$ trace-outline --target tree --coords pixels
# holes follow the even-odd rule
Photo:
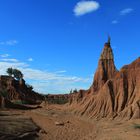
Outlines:
[[[13,75],[15,79],[20,80],[24,79],[23,78],[23,74],[20,70],[11,68],[8,68],[7,71],[6,71],[9,76],[12,76]]]
[[[74,89],[73,91],[74,93],[78,93],[77,89]]]
[[[13,69],[12,68],[8,68],[7,71],[6,71],[9,76],[12,76],[13,74]]]
[[[73,92],[72,88],[70,91],[70,94],[74,93]]]
[[[15,79],[16,78],[18,80],[22,80],[23,79],[23,75],[21,71],[17,69],[13,69],[13,74]]]
[[[33,86],[28,84],[26,84],[27,88],[32,91],[33,90]]]

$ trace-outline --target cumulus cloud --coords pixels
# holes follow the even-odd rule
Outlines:
[[[113,19],[112,24],[117,24],[118,22],[118,20],[114,20]]]
[[[19,60],[15,61],[17,60],[10,61],[13,59],[4,59],[6,60],[0,61],[0,74],[6,74],[6,69],[10,67],[14,68],[18,68],[19,69],[23,72],[25,80],[34,87],[35,91],[37,91],[41,93],[65,93],[69,92],[70,89],[75,89],[75,88],[79,89],[82,88],[86,88],[85,84],[90,83],[91,79],[90,78],[86,78],[75,76],[71,76],[65,75],[65,70],[53,72],[45,71],[37,69],[34,69],[30,67],[27,63],[21,62]]]
[[[126,8],[120,11],[120,15],[123,16],[128,14],[132,12],[134,10],[131,8]]]
[[[73,9],[75,16],[79,16],[84,15],[91,12],[95,11],[99,9],[100,5],[98,2],[94,1],[80,1],[82,2],[78,2],[74,8],[74,11]]]
[[[18,60],[13,58],[9,59],[4,58],[6,59],[1,59],[2,61],[9,62],[18,62]]]
[[[59,70],[61,71],[56,71],[56,73],[66,73],[68,71],[64,70]]]
[[[43,71],[41,70],[29,68],[20,68],[23,72],[25,74],[25,78],[32,80],[43,80],[41,81],[48,80],[53,80],[62,81],[73,82],[71,83],[75,82],[79,82],[81,81],[83,82],[87,82],[88,80],[88,78],[82,78],[75,76],[67,76],[60,74],[58,74],[54,72]]]
[[[7,67],[8,68],[10,67],[15,68],[21,68],[22,67],[23,68],[28,66],[28,65],[22,62],[1,62],[0,60],[0,75],[5,74],[6,74]]]
[[[2,45],[13,46],[19,43],[18,42],[17,40],[9,40],[7,41],[0,41],[0,45]]]
[[[5,58],[11,56],[8,54],[1,54],[0,57]]]
[[[28,61],[32,62],[33,60],[33,58],[28,58]]]
[[[119,23],[120,17],[124,16],[128,14],[129,14],[134,11],[132,8],[126,8],[122,10],[121,10],[119,15],[118,16],[117,20],[114,20],[110,23],[115,24]]]

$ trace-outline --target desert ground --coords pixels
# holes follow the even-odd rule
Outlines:
[[[128,121],[120,120],[109,120],[105,119],[99,120],[93,120],[81,117],[75,116],[75,115],[71,113],[64,107],[60,105],[48,105],[45,107],[32,110],[5,110],[1,111],[1,119],[3,118],[4,114],[8,114],[9,112],[9,116],[15,116],[13,117],[23,118],[23,121],[20,121],[20,127],[22,127],[22,124],[27,124],[31,127],[27,129],[37,129],[33,127],[41,128],[38,132],[37,137],[30,137],[29,139],[50,140],[127,140],[139,140],[140,138],[140,120],[132,120]],[[12,123],[12,119],[9,121],[11,122],[8,127],[12,127],[11,128],[14,134],[13,128],[14,130],[16,125]],[[5,126],[4,121],[0,121],[1,125],[0,134],[1,132],[2,126]],[[27,121],[32,119],[33,123]],[[15,121],[19,121],[19,119],[15,119]],[[25,129],[25,125],[23,128]]]

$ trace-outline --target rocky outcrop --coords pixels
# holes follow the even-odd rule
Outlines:
[[[93,83],[90,88],[89,90],[85,91],[85,92],[79,99],[80,92],[70,97],[70,106],[74,113],[81,115],[87,116],[91,118],[98,118],[98,119],[106,117],[111,118],[118,118],[133,119],[140,118],[140,58],[139,58],[130,64],[123,67],[122,67],[120,71],[117,71],[115,66],[114,61],[113,53],[111,48],[110,41],[108,41],[105,45],[103,51],[101,55],[98,63],[98,67],[96,71]]]
[[[21,113],[21,115],[16,113],[15,114],[9,111],[1,111],[0,114],[0,140],[37,140],[39,139],[38,135],[39,137],[39,131],[42,129],[40,128],[33,122],[31,118],[24,117]]]
[[[0,108],[2,108],[2,110],[5,106],[5,101],[4,97],[0,95]]]
[[[26,85],[25,81],[23,80],[22,79],[22,84],[18,81],[13,78],[8,76],[3,75],[1,76],[0,77],[0,106],[1,108],[6,107],[11,107],[9,106],[10,102],[12,103],[10,104],[14,103],[25,104],[37,104],[41,103],[42,99],[43,101],[43,96],[39,94],[32,90],[30,86]],[[8,102],[9,104],[7,104]]]

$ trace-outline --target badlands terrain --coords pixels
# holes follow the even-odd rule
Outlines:
[[[18,81],[13,78],[9,76],[0,76],[0,108],[0,140],[19,140],[17,139],[26,140],[72,140],[136,140],[140,140],[140,58],[138,58],[130,64],[124,66],[118,71],[116,67],[114,61],[114,57],[109,38],[107,42],[104,44],[104,48],[100,56],[97,69],[95,74],[94,79],[92,84],[88,90],[81,90],[65,95],[48,95],[44,96],[32,90],[31,86],[27,85],[23,79]],[[53,104],[57,101],[62,102],[66,104]]]
[[[49,106],[38,109],[25,111],[17,110],[6,110],[1,112],[0,117],[0,139],[3,140],[19,139],[40,140],[126,140],[124,139],[131,140],[139,140],[140,138],[140,120],[138,119],[126,121],[122,120],[115,120],[107,119],[97,120],[84,118],[76,116],[70,113],[64,106],[56,105],[49,105]],[[4,122],[8,117],[10,121],[9,124]],[[6,134],[4,135],[3,133],[4,129]],[[15,131],[14,132],[15,127],[17,127]],[[6,116],[3,115],[5,114]],[[8,132],[9,134],[6,133]]]

